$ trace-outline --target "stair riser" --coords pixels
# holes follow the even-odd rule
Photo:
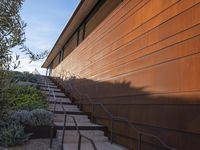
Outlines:
[[[71,103],[71,101],[67,102],[56,102],[56,105],[62,103],[64,105],[73,105],[73,106],[75,105]],[[52,105],[54,105],[55,102],[53,101],[47,101]]]
[[[84,119],[88,119],[88,116],[86,115],[70,115],[66,116],[69,118],[69,116],[72,116],[76,118],[74,119],[80,119],[78,118]],[[55,113],[54,118],[64,118],[64,115],[62,114],[56,114]]]
[[[55,83],[49,80],[44,81],[46,80],[37,80],[36,83],[39,84],[44,84],[42,85],[49,84],[50,85],[51,84],[55,85]]]
[[[59,87],[55,86],[48,86],[50,87],[47,86],[38,84],[38,85],[40,88],[44,88],[49,89],[47,88],[53,89],[57,89]]]
[[[76,122],[79,123],[90,123],[90,120],[88,119],[76,119]],[[54,118],[54,121],[59,122],[64,122],[64,117],[62,118]],[[75,122],[71,119],[67,119],[67,121],[65,122],[69,123],[73,123]]]
[[[53,98],[55,97],[48,97],[48,100],[51,101],[64,102],[69,102],[70,100],[70,99],[65,97],[65,98],[60,97],[55,99]]]
[[[73,116],[78,123],[84,123],[82,122],[86,123],[89,123],[90,121],[88,117],[89,116],[83,115],[71,115],[69,116]],[[64,122],[64,119],[65,115],[63,114],[55,114],[54,117],[54,121],[57,122]],[[67,116],[67,122],[73,123],[73,121],[71,117]]]
[[[66,95],[62,92],[58,92],[50,90],[52,91],[48,92],[50,91],[44,91],[42,92],[48,95],[52,95],[53,91],[55,93],[53,94],[60,96],[58,95],[64,96]]]
[[[51,89],[45,88],[41,88],[40,86],[40,90],[43,92],[49,92],[49,90],[53,90],[55,92],[59,92],[57,93],[62,92],[61,90],[54,88],[56,89],[50,88]]]
[[[66,137],[65,135],[64,143],[77,143],[78,141],[79,136],[78,138],[78,136],[74,137],[73,136],[69,137]],[[109,141],[107,137],[94,137],[91,139],[95,142],[108,142]],[[84,138],[82,138],[82,143],[89,143],[89,141]],[[58,140],[61,140],[62,138],[62,136],[58,137]]]
[[[55,93],[55,98],[58,98],[56,99],[61,98],[67,98],[67,96],[63,95],[56,95]],[[49,94],[47,95],[48,99],[51,98],[49,99],[54,99],[54,95],[53,94]]]
[[[66,108],[65,110],[64,108],[65,111],[72,112],[79,112],[81,111],[77,108]],[[60,108],[56,108],[55,107],[55,111],[61,111],[64,110]],[[50,111],[53,111],[54,109],[54,108],[49,108]]]
[[[75,105],[63,105],[64,108],[69,109],[67,108],[73,109],[77,109],[79,108]],[[62,105],[61,104],[57,104],[55,105],[56,107],[58,109],[62,109]],[[49,108],[54,108],[54,105],[52,103],[51,105],[50,103]]]
[[[106,128],[105,127],[97,126],[79,126],[79,130],[97,130],[106,131]],[[72,130],[76,131],[77,130],[75,126],[66,126],[65,128],[66,132],[68,130]],[[62,130],[63,128],[63,126],[56,126],[54,127],[58,130]]]
[[[88,130],[84,131],[86,130],[82,130],[80,131],[81,133],[82,134],[89,137],[96,136],[104,136],[104,132],[103,131],[95,130]],[[66,131],[65,134],[65,136],[77,136],[77,131]],[[58,130],[57,133],[58,136],[62,136],[63,131],[62,130]]]
[[[67,111],[66,114],[71,115],[89,115],[87,113],[83,112],[77,112],[71,111]],[[55,111],[55,114],[65,114],[65,112],[61,111]]]

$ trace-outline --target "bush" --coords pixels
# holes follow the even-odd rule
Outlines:
[[[12,72],[10,73],[12,73],[15,80],[17,81],[32,82],[36,82],[36,77],[32,74],[28,72],[22,72],[24,73],[20,72],[14,71]]]
[[[31,110],[39,108],[47,108],[47,103],[43,94],[39,90],[34,87],[25,87],[15,86],[11,91],[11,103],[12,105],[14,110]]]
[[[0,119],[2,119],[7,113],[11,108],[10,109],[11,104],[10,106],[11,101],[8,99],[10,99],[9,95],[10,97],[10,92],[11,86],[12,88],[15,84],[15,80],[14,82],[12,74],[8,71],[6,71],[0,70]]]
[[[0,145],[6,147],[14,146],[16,145],[25,143],[29,138],[31,134],[26,134],[25,135],[23,126],[15,124],[11,124],[6,127],[1,128],[0,133]]]
[[[29,124],[30,122],[31,117],[31,113],[29,111],[25,110],[21,110],[14,112],[11,116],[11,118],[10,116],[11,121],[25,125]]]
[[[31,118],[30,122],[31,120],[30,124],[34,126],[49,125],[51,125],[53,122],[53,113],[43,109],[36,109],[32,111],[31,112]]]
[[[45,110],[43,109],[34,109],[36,110],[28,111],[24,110],[18,111],[12,114],[11,117],[11,121],[13,121],[17,123],[20,123],[24,125],[37,126],[48,126],[52,124],[53,122],[53,113]]]
[[[14,110],[23,109],[31,110],[37,108],[45,108],[46,106],[44,99],[44,97],[40,91],[35,88],[26,87],[22,87],[16,85],[18,84],[25,83],[29,83],[29,85],[34,86],[34,84],[29,82],[36,80],[36,76],[33,75],[25,72],[24,73],[11,71],[0,70],[0,119],[4,118],[10,110]],[[31,94],[33,93],[34,95]]]

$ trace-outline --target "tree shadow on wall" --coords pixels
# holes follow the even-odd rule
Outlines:
[[[74,103],[78,104],[81,103],[83,107],[83,111],[92,113],[92,106],[90,100],[93,103],[102,103],[109,112],[114,116],[128,119],[136,127],[142,131],[153,134],[159,137],[164,140],[168,144],[182,150],[200,148],[199,140],[200,138],[200,128],[198,123],[200,122],[200,108],[198,104],[200,104],[200,99],[198,94],[192,93],[184,93],[180,94],[176,93],[167,94],[148,92],[146,87],[135,87],[131,86],[131,82],[126,81],[113,83],[105,81],[95,81],[88,79],[84,78],[80,79],[73,77],[67,80],[63,80],[59,78],[53,78],[57,83],[66,93],[70,94],[73,98]],[[137,133],[125,123],[121,121],[116,121],[114,125],[114,132],[116,132],[116,137],[120,136],[125,137],[130,140],[130,143],[137,139],[138,137]],[[100,105],[94,105],[94,112],[95,120],[97,123],[105,125],[109,127],[110,122],[109,117],[105,112]],[[160,144],[151,138],[145,137],[143,139],[147,144],[143,147],[148,148],[153,143]],[[159,149],[161,148],[155,147],[152,149]]]

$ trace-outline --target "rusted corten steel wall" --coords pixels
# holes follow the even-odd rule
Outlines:
[[[139,128],[150,133],[157,135],[168,144],[182,150],[200,150],[200,34],[200,0],[124,0],[86,39],[53,70],[53,75],[62,74],[69,72],[82,77],[74,83],[81,92],[88,93],[94,101],[101,101],[115,116],[126,117]],[[124,123],[116,121],[114,124],[114,141],[129,147],[136,147],[138,136],[135,132]],[[101,124],[109,125],[109,119],[98,106],[96,106],[95,121]],[[158,146],[157,142],[149,138],[143,138],[143,145],[142,149],[150,149],[154,150],[163,148]],[[90,112],[89,105],[85,104],[83,109]]]

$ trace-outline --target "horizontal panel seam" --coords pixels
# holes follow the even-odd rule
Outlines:
[[[113,69],[118,67],[129,63],[138,59],[145,57],[154,53],[156,53],[163,50],[164,49],[171,47],[184,42],[188,40],[192,39],[199,36],[199,34],[198,34],[194,36],[183,40],[173,44],[169,45],[157,50],[157,51],[152,52],[144,55],[140,57],[134,59],[128,62],[122,63],[119,65],[112,68]],[[133,54],[138,53],[143,49],[145,49],[150,47],[153,45],[149,45],[151,46],[145,47],[134,52],[122,57],[119,59],[113,62],[108,65],[107,64],[107,68],[110,64],[114,64],[120,60],[124,58]],[[188,30],[195,27],[199,25],[200,23],[196,25],[195,25],[188,29],[186,30]],[[93,77],[97,75],[98,75],[98,73],[92,76],[90,77]],[[100,72],[102,73],[108,71],[106,70],[104,71]],[[98,69],[102,69],[106,67],[105,66],[101,68]],[[186,31],[181,31],[184,32]]]
[[[195,135],[199,135],[200,137],[200,133],[197,133],[185,131],[172,128],[168,128],[156,126],[151,125],[147,124],[144,124],[136,122],[130,122],[133,124],[139,126],[144,126],[153,128],[157,128],[163,130],[163,129],[166,130],[171,130],[182,133]],[[101,119],[111,120],[108,118],[99,116],[95,115],[94,117],[103,118]],[[121,121],[115,121],[118,122],[123,122]],[[124,124],[126,124],[125,122]]]
[[[142,56],[137,58],[125,63],[123,63],[117,66],[113,67],[111,68],[113,69],[102,71],[101,74],[108,71],[115,69],[117,69],[117,68],[129,63],[136,61],[139,59],[147,57],[151,55],[159,52],[163,50],[164,49],[177,45],[191,39],[198,37],[200,34],[197,35],[187,39],[171,45],[158,50]],[[176,60],[177,59],[181,59],[179,58],[186,57],[191,55],[193,54],[190,54],[185,56],[174,58],[176,59],[172,59],[158,63],[157,63],[153,65],[149,66],[150,67],[157,65],[159,65],[163,63],[165,63]],[[146,67],[142,67],[139,69],[133,70],[126,73],[128,73],[133,71],[137,71],[147,68],[147,65]],[[102,81],[107,79],[107,78],[103,78],[100,80],[96,80],[98,81]],[[108,79],[114,77],[118,76],[118,75],[122,75],[123,74],[119,74],[115,76],[109,77]],[[88,79],[92,79],[90,78],[100,75],[98,74],[92,76]],[[129,55],[131,55],[130,53]]]
[[[200,88],[199,90],[195,90],[185,91],[172,92],[160,93],[162,92],[155,93],[141,94],[133,94],[125,95],[113,96],[109,96],[105,97],[107,96],[103,97],[104,98],[108,98],[119,97],[124,97],[135,96],[139,97],[137,96],[152,96],[155,95],[153,96],[158,95],[175,94],[179,94],[188,93],[192,93],[197,92],[195,93],[200,93]],[[102,97],[95,97],[98,98],[102,98]],[[95,98],[90,97],[93,99]]]
[[[165,23],[169,21],[170,20],[171,20],[181,14],[185,12],[199,4],[200,3],[198,3],[194,5],[181,12],[176,15],[171,17],[165,21],[158,25],[154,27],[149,30],[148,30],[142,34],[136,37],[127,43],[122,45],[109,53],[105,55],[104,55],[93,62],[84,68],[85,69],[86,69],[93,64],[99,61],[101,61],[99,60],[108,55],[109,55],[115,51],[116,51],[122,47],[129,44],[138,38],[139,38],[145,34],[151,31]],[[123,36],[119,39],[115,41],[108,46],[102,49],[103,50],[107,48],[114,43],[121,40],[123,38],[130,34],[132,32],[136,30],[141,26],[148,22],[150,20],[156,17],[165,11],[171,7],[169,7],[167,8],[160,13],[156,15],[147,21],[141,24],[141,25],[127,33],[127,34]],[[179,2],[179,1],[175,3],[172,5],[172,6]]]
[[[181,60],[186,58],[191,57],[195,55],[199,55],[200,53],[200,52],[198,52],[185,56],[183,56],[178,58],[163,62],[159,63],[155,65],[147,66],[149,67],[144,67],[144,68],[132,71],[122,74],[112,77],[112,79],[116,79],[116,78],[129,75],[133,73],[138,72],[142,70],[146,70],[147,69],[156,67],[164,64],[171,63],[175,61]],[[107,79],[103,80],[105,79],[99,81],[107,81]]]

